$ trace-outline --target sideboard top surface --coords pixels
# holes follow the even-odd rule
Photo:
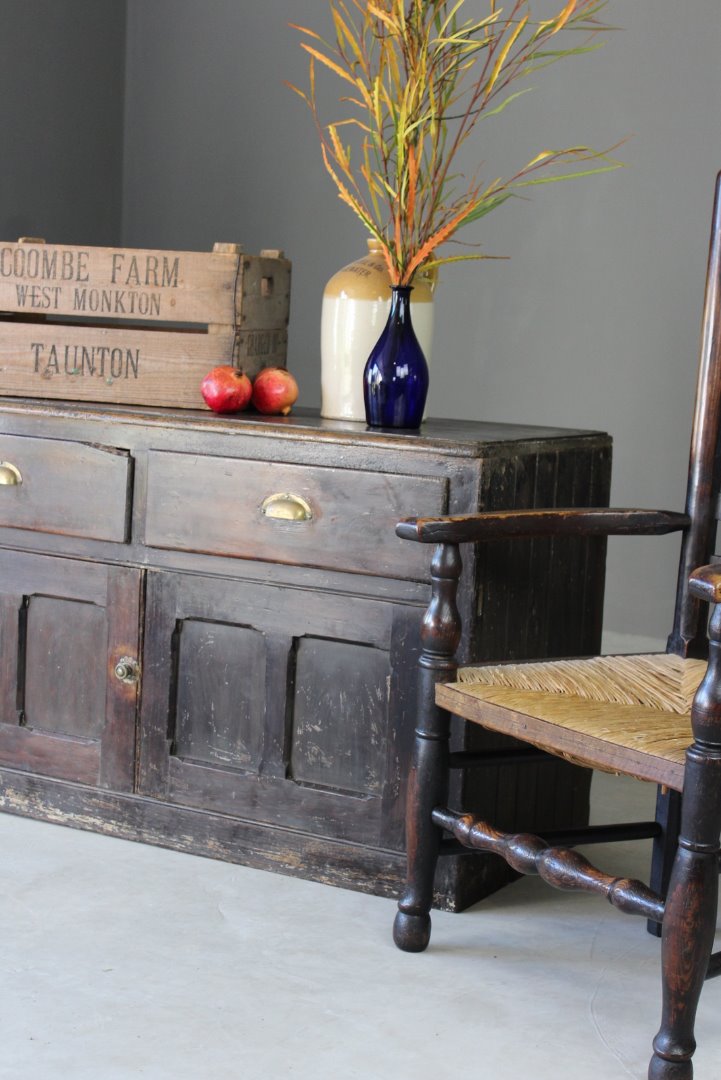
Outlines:
[[[176,427],[216,434],[321,440],[349,445],[371,446],[428,452],[441,455],[476,458],[522,443],[528,444],[569,439],[599,440],[608,444],[609,436],[603,432],[532,425],[449,419],[427,419],[419,431],[380,429],[372,429],[361,423],[322,419],[317,409],[297,408],[288,416],[267,417],[246,413],[229,416],[218,415],[205,410],[185,410],[115,405],[90,405],[83,403],[0,397],[0,414],[17,414],[44,419],[54,418]]]

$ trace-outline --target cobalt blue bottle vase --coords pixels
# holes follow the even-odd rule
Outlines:
[[[411,286],[393,286],[391,306],[386,325],[367,362],[364,373],[364,399],[367,424],[373,427],[416,429],[421,426],[427,394],[429,378],[427,363],[412,326],[410,310]]]

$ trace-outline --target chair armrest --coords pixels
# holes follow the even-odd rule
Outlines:
[[[689,583],[691,593],[701,599],[714,604],[721,602],[721,563],[698,568],[691,573]]]
[[[461,543],[475,541],[490,541],[505,538],[608,535],[660,535],[686,529],[691,522],[687,515],[670,511],[598,508],[552,508],[554,509],[498,511],[438,518],[413,518],[402,521],[396,527],[396,533],[399,537],[424,543]]]

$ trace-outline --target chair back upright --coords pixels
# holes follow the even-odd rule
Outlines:
[[[721,469],[719,438],[721,415],[721,172],[716,184],[702,325],[699,367],[692,432],[686,502],[686,511],[691,524],[684,534],[681,551],[673,631],[668,640],[667,651],[682,656],[706,658],[708,651],[706,631],[707,607],[690,594],[688,582],[691,571],[711,561],[715,548]]]

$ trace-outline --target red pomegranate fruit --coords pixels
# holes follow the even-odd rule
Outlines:
[[[206,375],[201,384],[201,393],[207,405],[216,413],[235,413],[246,409],[251,399],[253,389],[251,381],[243,371],[229,365],[221,365],[214,368]]]
[[[261,413],[267,415],[287,415],[298,397],[299,390],[295,377],[284,369],[271,367],[260,370],[253,383],[252,404]]]

